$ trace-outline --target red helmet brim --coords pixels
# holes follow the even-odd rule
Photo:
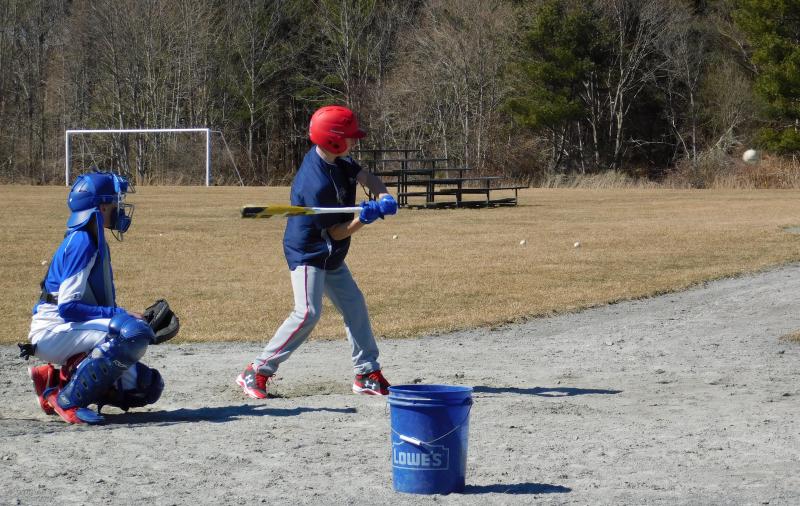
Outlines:
[[[345,136],[348,138],[360,139],[365,137],[366,136],[366,132],[359,128]]]

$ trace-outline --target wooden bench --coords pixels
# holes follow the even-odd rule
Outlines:
[[[381,179],[387,188],[396,188],[396,197],[400,206],[409,206],[409,197],[424,197],[424,203],[420,207],[517,205],[518,190],[528,187],[507,183],[492,187],[493,182],[505,179],[500,176],[465,176],[471,169],[467,167],[437,167],[440,163],[446,166],[447,158],[423,157],[420,149],[360,149],[353,152],[356,157],[360,154],[368,155],[359,161],[363,166]],[[514,191],[513,197],[492,198],[492,191]],[[463,200],[466,195],[481,195],[485,197],[480,200]],[[454,197],[455,201],[437,201],[436,197]],[[391,156],[392,152],[400,155]]]
[[[416,186],[426,186],[426,191],[405,191],[397,194],[408,206],[408,197],[425,197],[425,202],[418,207],[443,207],[447,206],[464,207],[512,205],[518,205],[518,191],[529,186],[510,184],[492,187],[490,182],[504,178],[497,176],[483,176],[485,177],[465,178],[459,180],[454,178],[436,179],[427,182],[421,181],[416,182]],[[513,191],[514,197],[492,198],[492,192]],[[487,185],[478,187],[463,186],[464,182],[484,181]],[[455,196],[455,202],[443,202],[435,200],[437,196]],[[464,200],[464,195],[483,195],[485,199],[477,200]],[[436,184],[456,185],[455,187],[449,188],[436,187]]]
[[[405,157],[410,153],[420,153],[423,151],[418,148],[398,148],[394,149],[390,148],[378,148],[374,149],[366,148],[359,148],[350,152],[354,156],[364,153],[371,153],[374,160],[378,154],[382,155],[385,153],[403,153]]]
[[[435,167],[436,163],[448,160],[443,158],[426,158],[421,156],[423,150],[419,149],[369,149],[365,150],[356,150],[351,153],[363,167],[373,172],[391,165],[400,165],[401,169],[405,169],[422,164],[423,166],[428,165]],[[399,153],[399,156],[389,157],[384,156],[393,153]],[[365,157],[361,155],[371,155]]]
[[[497,205],[516,205],[518,202],[518,189],[528,188],[525,186],[518,186],[500,186],[494,187],[490,186],[478,187],[442,188],[433,193],[441,195],[450,195],[455,196],[456,202],[456,207],[482,205],[490,206]],[[514,191],[514,197],[492,198],[492,194],[500,191]],[[469,201],[462,198],[467,195],[483,195],[485,199],[478,201]]]

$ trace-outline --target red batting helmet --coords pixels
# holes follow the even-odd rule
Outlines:
[[[359,126],[356,116],[350,109],[342,106],[326,106],[317,110],[312,116],[309,127],[309,137],[313,143],[336,155],[346,152],[346,138],[363,138],[366,134]]]

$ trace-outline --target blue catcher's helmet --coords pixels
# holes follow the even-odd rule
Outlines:
[[[99,206],[104,203],[117,205],[117,210],[112,216],[111,230],[121,233],[117,238],[121,240],[121,234],[127,231],[132,221],[133,205],[124,203],[126,193],[131,189],[127,178],[123,176],[109,172],[94,172],[80,175],[74,183],[68,196],[67,203],[72,213],[67,222],[68,229],[73,230],[84,226],[95,213],[99,213]]]

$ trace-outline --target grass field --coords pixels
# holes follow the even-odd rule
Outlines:
[[[800,235],[785,232],[783,227],[800,225],[800,191],[711,191],[530,189],[522,192],[518,208],[405,211],[370,226],[355,236],[347,262],[366,296],[376,335],[398,337],[496,324],[677,290],[698,282],[800,260]],[[182,320],[181,339],[194,341],[267,340],[292,308],[291,288],[281,242],[285,219],[241,220],[237,212],[244,203],[288,203],[288,188],[186,187],[142,187],[128,200],[136,205],[133,225],[122,244],[110,239],[119,305],[138,311],[157,298],[166,297]],[[0,186],[0,279],[2,283],[0,343],[25,341],[32,307],[48,262],[62,236],[67,215],[65,187]],[[329,305],[315,333],[316,338],[341,338],[344,334],[340,317]]]

